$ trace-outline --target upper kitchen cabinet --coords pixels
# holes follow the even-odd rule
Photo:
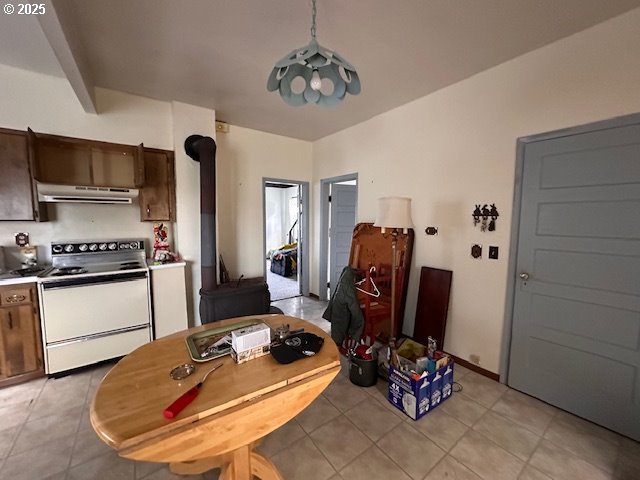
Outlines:
[[[32,179],[33,165],[31,161],[28,138],[26,132],[0,128],[0,220],[17,221],[41,221],[46,220],[46,208],[43,204],[41,210],[37,200],[37,195]]]
[[[139,200],[141,215],[141,221],[175,221],[175,188],[174,157],[173,152],[164,150],[144,148],[144,185],[139,192]]]
[[[35,171],[34,176],[37,181],[44,183],[90,186],[137,188],[142,187],[144,180],[144,162],[143,145],[134,146],[52,135],[36,133],[29,128],[28,132],[30,144],[34,152]]]

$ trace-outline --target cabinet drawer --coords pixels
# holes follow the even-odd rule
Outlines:
[[[27,304],[32,302],[31,292],[31,288],[19,287],[12,287],[8,288],[4,288],[0,290],[0,305],[5,306],[10,306],[23,304]]]

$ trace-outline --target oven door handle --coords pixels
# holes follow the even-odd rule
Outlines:
[[[138,272],[132,272],[120,274],[98,275],[86,277],[71,278],[60,280],[49,280],[41,282],[43,290],[49,290],[71,288],[81,286],[88,286],[112,283],[118,283],[141,279],[146,279],[148,276],[147,271],[142,271]]]
[[[115,330],[97,333],[75,338],[49,343],[45,346],[48,348],[53,348],[60,347],[87,341],[111,336],[145,329],[149,330],[150,326],[147,322],[147,324],[138,325]]]

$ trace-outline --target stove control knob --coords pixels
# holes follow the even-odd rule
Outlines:
[[[52,249],[53,253],[61,253],[63,250],[63,246],[58,244],[54,245],[53,244]]]
[[[107,249],[107,245],[106,243],[102,243],[99,245],[99,249],[102,251],[106,250]]]
[[[98,245],[94,243],[89,245],[89,250],[92,251],[97,251],[98,247]]]
[[[82,244],[79,246],[79,250],[82,252],[83,252],[87,251],[88,247],[88,245],[86,244]]]
[[[114,251],[112,250],[116,250],[117,246],[118,245],[114,242],[108,244],[108,249]]]
[[[132,249],[137,249],[138,247],[138,242],[131,242],[129,246],[131,250]]]
[[[64,251],[68,253],[72,253],[74,249],[74,248],[73,244],[68,244],[64,247]]]

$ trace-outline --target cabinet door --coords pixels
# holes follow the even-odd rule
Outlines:
[[[34,177],[39,181],[45,183],[91,186],[134,188],[140,186],[144,173],[140,154],[141,146],[135,146],[53,135],[38,133],[29,130],[33,144],[35,171]]]
[[[91,160],[91,149],[89,144],[69,138],[35,133],[30,130],[33,139],[35,171],[35,178],[39,181],[45,183],[76,185],[92,185],[93,179],[93,166]]]
[[[96,145],[91,145],[91,166],[92,170],[91,185],[96,186],[133,188],[136,187],[136,163],[137,151],[136,147],[113,144],[100,143]]]
[[[0,308],[0,355],[4,358],[0,365],[3,370],[1,376],[10,377],[34,371],[41,369],[42,365],[40,353],[38,329],[36,324],[37,318],[34,314],[32,305],[20,305],[22,306]]]
[[[0,129],[0,220],[17,220],[28,221],[38,219],[37,204],[34,200],[34,193],[32,189],[32,181],[29,166],[28,141],[25,132]]]
[[[144,153],[144,167],[145,181],[144,186],[140,191],[139,198],[142,221],[175,221],[175,188],[174,165],[173,153],[168,151],[152,150],[147,149]]]
[[[136,188],[144,187],[145,179],[145,155],[144,146],[141,142],[136,148],[134,160],[134,183]]]

